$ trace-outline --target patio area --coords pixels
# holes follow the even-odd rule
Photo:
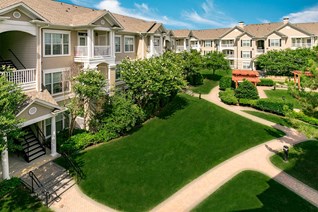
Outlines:
[[[10,177],[20,177],[25,174],[41,166],[42,165],[47,163],[61,156],[58,153],[55,157],[51,156],[51,151],[48,149],[46,149],[46,155],[44,155],[30,162],[31,163],[26,162],[22,155],[18,156],[18,154],[16,153],[9,153],[9,169]],[[2,176],[2,164],[0,164],[0,176]]]

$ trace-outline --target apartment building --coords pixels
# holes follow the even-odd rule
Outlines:
[[[88,68],[97,69],[104,75],[108,83],[107,90],[116,86],[116,66],[123,58],[141,59],[159,55],[163,53],[167,37],[167,31],[162,24],[133,18],[111,13],[105,10],[97,10],[50,0],[5,0],[0,2],[0,66],[5,65],[14,67],[14,72],[5,72],[0,70],[0,75],[5,75],[7,79],[18,84],[29,98],[27,106],[16,116],[24,120],[22,127],[27,133],[25,155],[28,162],[46,154],[48,150],[42,144],[48,140],[51,144],[50,152],[52,157],[56,157],[56,133],[68,126],[68,118],[62,114],[66,111],[65,105],[73,96],[71,82],[71,77],[76,76],[80,70]],[[33,143],[28,143],[31,139]]]
[[[190,41],[192,36],[193,38],[192,31],[190,30],[172,30],[171,34],[172,44],[172,50],[178,53],[182,52],[183,51],[189,51],[190,49]]]
[[[256,69],[255,62],[258,56],[272,50],[278,50],[290,48],[292,49],[299,48],[310,48],[318,44],[318,23],[290,23],[288,18],[284,18],[283,22],[276,23],[254,24],[246,25],[242,22],[232,28],[200,30],[192,30],[192,37],[187,38],[196,42],[191,47],[192,49],[196,49],[203,54],[205,54],[210,51],[219,51],[224,53],[230,64],[231,68],[236,69]]]

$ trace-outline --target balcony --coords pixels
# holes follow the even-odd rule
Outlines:
[[[223,48],[234,47],[234,43],[222,43],[221,46]]]
[[[313,45],[310,43],[292,43],[292,47],[296,47],[297,48],[301,47],[305,48],[309,48]]]
[[[19,85],[24,90],[31,90],[36,88],[36,69],[23,69],[21,70],[16,70],[9,72],[0,72],[0,76],[4,76],[8,79],[7,80]]]
[[[234,58],[234,54],[225,54],[225,57],[229,59],[230,58]]]
[[[256,53],[259,54],[263,54],[265,51],[265,49],[257,49]]]
[[[180,46],[176,46],[176,52],[181,52],[186,50],[184,47],[184,45],[178,45]]]
[[[109,46],[94,46],[94,53],[93,57],[110,57],[111,55],[111,47]],[[75,57],[88,57],[88,47],[86,46],[76,46],[75,49]]]

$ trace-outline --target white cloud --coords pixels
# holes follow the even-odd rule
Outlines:
[[[258,19],[258,21],[260,21],[262,23],[270,23],[272,21],[265,19]]]
[[[194,23],[207,25],[215,27],[231,27],[237,23],[237,21],[236,21],[219,9],[218,9],[213,0],[205,0],[201,5],[201,9],[202,9],[201,13],[197,11],[194,10],[190,11],[184,11],[182,15],[186,19]]]
[[[285,17],[289,17],[290,21],[294,23],[314,22],[317,22],[318,20],[318,5],[312,7],[299,12],[293,13],[291,13],[285,16]]]
[[[95,6],[99,9],[105,9],[115,13],[142,19],[150,21],[156,21],[164,24],[168,26],[174,26],[186,28],[192,28],[193,26],[189,23],[173,19],[163,15],[158,14],[156,10],[156,9],[149,7],[147,4],[143,3],[139,4],[135,3],[133,8],[128,8],[121,5],[120,0],[103,0]],[[80,1],[78,0],[73,0],[76,1]]]

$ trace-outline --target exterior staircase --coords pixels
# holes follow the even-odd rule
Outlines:
[[[49,162],[30,172],[26,174],[21,177],[22,182],[45,204],[48,206],[54,201],[59,201],[62,194],[70,188],[76,183],[73,179],[69,171],[56,164],[53,162]]]
[[[45,148],[40,141],[36,136],[30,127],[25,127],[24,130],[25,134],[21,143],[23,149],[25,160],[28,162],[30,162],[46,154],[46,150]]]
[[[18,68],[14,65],[13,61],[9,60],[0,60],[0,68],[1,70],[2,66],[4,66],[16,69]]]

